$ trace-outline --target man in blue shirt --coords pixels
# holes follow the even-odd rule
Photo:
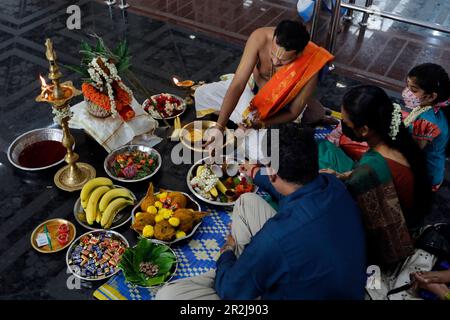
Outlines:
[[[365,269],[365,240],[360,211],[342,183],[332,175],[318,173],[318,163],[317,146],[312,135],[304,131],[294,124],[279,125],[279,167],[277,173],[271,167],[260,169],[247,163],[240,168],[253,178],[255,183],[268,192],[279,201],[277,212],[257,194],[244,194],[237,201],[233,211],[231,233],[221,251],[221,255],[217,263],[217,270],[192,278],[178,281],[165,287],[158,292],[157,299],[253,299],[257,298],[268,299],[363,299],[366,280]]]

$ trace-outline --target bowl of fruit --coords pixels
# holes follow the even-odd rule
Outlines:
[[[235,202],[242,194],[250,192],[255,192],[259,189],[253,182],[251,178],[239,172],[239,160],[224,156],[219,163],[214,163],[214,159],[208,157],[200,160],[191,167],[187,175],[187,184],[191,192],[199,199],[207,203],[220,206],[233,206]]]

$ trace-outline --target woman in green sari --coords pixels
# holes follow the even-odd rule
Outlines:
[[[342,107],[342,129],[344,134],[354,141],[367,142],[369,149],[357,163],[344,153],[345,152],[327,140],[319,141],[319,164],[321,171],[336,175],[343,180],[361,208],[366,229],[368,244],[369,264],[390,265],[400,261],[410,255],[413,250],[413,241],[409,230],[420,226],[430,201],[430,184],[427,177],[424,155],[401,121],[401,109],[394,105],[383,90],[374,86],[360,86],[350,90],[344,95]]]

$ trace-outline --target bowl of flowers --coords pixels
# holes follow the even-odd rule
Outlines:
[[[119,74],[125,71],[130,67],[128,49],[126,42],[120,42],[116,48],[112,51],[107,48],[102,40],[98,39],[97,45],[93,48],[86,42],[82,42],[80,52],[83,56],[80,66],[75,66],[65,65],[68,69],[82,74],[83,78],[82,91],[87,107],[87,111],[93,116],[103,118],[119,115],[125,121],[132,119],[135,115],[135,111],[131,108],[131,104],[133,97],[133,92],[123,82]]]
[[[162,119],[162,117],[165,119],[172,119],[182,114],[186,109],[186,104],[182,98],[178,96],[172,94],[166,93],[160,93],[162,94],[153,95],[148,99],[144,100],[143,106],[144,110],[150,114],[154,119]]]

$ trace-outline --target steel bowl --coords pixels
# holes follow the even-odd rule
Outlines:
[[[183,145],[189,149],[198,152],[204,152],[206,149],[201,146],[202,141],[196,142],[198,141],[191,141],[189,135],[195,130],[202,130],[202,140],[203,138],[203,133],[208,129],[215,126],[217,122],[205,120],[196,120],[187,124],[181,129],[180,134],[180,140]],[[226,128],[225,133],[225,141],[223,145],[223,148],[233,143],[234,143],[234,135],[230,129]]]
[[[86,281],[97,281],[106,279],[118,273],[121,269],[117,266],[115,272],[106,276],[102,276],[97,278],[92,278],[84,277],[77,273],[69,262],[70,259],[75,246],[79,244],[81,238],[89,234],[97,235],[101,233],[108,233],[112,234],[114,239],[120,239],[124,243],[127,248],[130,247],[129,243],[125,237],[119,233],[114,231],[108,230],[96,230],[90,231],[85,233],[79,237],[74,241],[72,243],[67,251],[66,256],[66,264],[70,272],[76,277]]]
[[[181,112],[173,116],[165,117],[163,118],[167,120],[168,120],[176,118],[177,116],[181,116],[186,110],[186,104],[183,98],[173,94],[168,94],[181,102],[182,110]],[[148,109],[150,110],[148,111],[147,111],[153,118],[158,120],[162,120],[162,116],[156,111]],[[143,107],[147,104],[151,104],[151,98],[152,98],[155,98],[161,94],[156,94],[158,95],[153,95],[148,99],[145,100],[142,105]]]
[[[124,182],[138,182],[146,180],[150,178],[156,174],[160,168],[162,162],[162,158],[158,151],[153,148],[147,146],[141,145],[126,145],[116,149],[112,151],[107,156],[104,161],[104,169],[108,176],[113,179],[117,181]],[[113,175],[110,169],[110,164],[118,154],[125,152],[129,152],[137,150],[144,152],[155,154],[158,160],[158,164],[154,172],[140,179],[128,179],[117,177]]]
[[[64,162],[64,158],[48,166],[43,167],[33,168],[24,167],[19,164],[19,156],[24,149],[30,145],[37,142],[50,140],[62,142],[63,136],[63,132],[61,129],[53,128],[42,128],[29,131],[21,135],[14,140],[10,145],[7,152],[8,159],[11,164],[17,168],[22,170],[29,171],[37,171],[47,169],[58,165]],[[73,148],[76,146],[74,144]]]

